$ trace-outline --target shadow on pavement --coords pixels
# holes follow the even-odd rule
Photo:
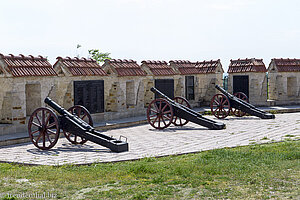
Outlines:
[[[182,130],[211,130],[209,129],[204,127],[202,128],[190,126],[185,126],[179,127],[181,126],[176,127],[172,126],[173,127],[169,127],[161,130],[157,129],[149,129],[150,131],[159,132],[174,132]]]
[[[108,149],[104,148],[100,146],[99,146],[100,148],[95,147],[95,146],[83,144],[83,145],[66,144],[62,144],[62,146],[48,150],[41,150],[37,148],[28,149],[27,152],[38,155],[55,156],[59,155],[62,152],[90,152],[113,153]]]
[[[214,118],[214,120],[226,121],[241,120],[262,120],[258,117],[252,116],[246,116],[244,117],[231,117],[223,119],[220,119]]]

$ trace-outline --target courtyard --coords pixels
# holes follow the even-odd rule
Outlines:
[[[135,160],[147,157],[159,157],[171,155],[176,155],[200,152],[203,151],[228,147],[233,147],[265,143],[278,142],[288,140],[300,140],[300,113],[294,113],[276,114],[276,119],[263,120],[257,117],[249,116],[239,118],[231,116],[221,121],[226,124],[226,129],[222,130],[209,130],[199,125],[190,122],[186,125],[182,127],[171,126],[163,130],[156,130],[148,124],[138,125],[130,127],[103,131],[104,134],[118,138],[119,136],[126,137],[129,144],[129,152],[115,153],[106,148],[88,141],[83,145],[73,145],[64,138],[60,138],[56,146],[47,151],[39,150],[31,143],[24,143],[1,147],[0,162],[28,164],[31,165],[50,165],[55,166],[67,164],[73,164],[77,165],[106,162],[113,162]],[[205,116],[208,118],[216,120],[213,116]]]

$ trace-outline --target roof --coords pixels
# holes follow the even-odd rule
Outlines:
[[[142,61],[142,64],[146,65],[150,70],[153,74],[153,75],[157,76],[174,75],[177,73],[168,65],[166,61],[152,61],[148,60],[146,61]]]
[[[57,63],[60,62],[66,67],[67,67],[73,76],[105,76],[107,75],[103,69],[101,67],[95,60],[91,59],[82,58],[80,59],[76,57],[75,58],[65,57],[67,58],[57,57],[57,61],[54,65],[55,67]]]
[[[216,60],[205,61],[199,62],[199,60],[196,64],[196,67],[199,72],[199,73],[203,74],[210,73],[215,73],[217,68],[220,63],[220,59]]]
[[[179,73],[183,75],[194,74],[199,74],[199,70],[195,67],[195,63],[185,60],[172,60],[168,62],[170,63],[170,64],[175,66],[177,67],[179,72],[181,72]]]
[[[125,60],[117,59],[112,59],[108,60],[105,60],[105,64],[108,64],[114,68],[119,76],[146,76],[147,74],[141,68],[137,63],[137,62],[130,59],[129,60],[123,59]]]
[[[263,59],[259,59],[251,58],[252,59],[245,58],[247,59],[230,60],[230,64],[229,66],[228,73],[232,73],[247,72],[265,72],[267,71],[264,62],[263,64]]]
[[[278,72],[300,72],[300,59],[292,59],[286,58],[288,59],[279,58],[281,59],[275,59],[275,58],[271,60],[271,64],[272,62],[276,65]]]
[[[32,76],[57,76],[57,75],[51,64],[48,62],[47,58],[45,58],[41,56],[35,57],[31,55],[27,56],[25,56],[21,54],[19,56],[15,56],[11,54],[7,56],[2,55],[4,54],[0,54],[0,59],[7,65],[7,69],[10,74],[15,77]]]

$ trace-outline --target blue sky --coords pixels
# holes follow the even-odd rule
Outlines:
[[[110,52],[112,58],[131,59],[139,61],[146,60],[164,60],[181,59],[193,61],[198,61],[214,59],[220,59],[226,72],[230,59],[247,58],[263,58],[267,67],[271,58],[300,58],[300,0],[294,0],[168,0],[47,0],[2,0],[0,4],[0,53],[5,54],[43,55],[48,57],[53,65],[57,56],[68,56],[73,57],[79,54],[83,58],[88,56],[87,49],[99,49],[104,52]],[[77,44],[81,44],[82,48],[76,49]]]

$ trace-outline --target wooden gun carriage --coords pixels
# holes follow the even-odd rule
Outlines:
[[[205,118],[200,114],[190,108],[190,105],[186,99],[182,97],[176,97],[172,100],[157,89],[152,86],[151,91],[157,94],[163,98],[158,98],[152,101],[149,105],[147,111],[147,120],[151,126],[157,129],[162,129],[166,128],[172,124],[176,126],[182,126],[186,124],[190,121],[208,128],[215,130],[225,129],[225,124],[221,122],[217,122],[210,119]]]
[[[212,114],[219,119],[221,119],[225,118],[231,113],[235,115],[236,116],[241,117],[247,114],[253,115],[258,117],[262,119],[274,119],[275,115],[268,113],[257,108],[251,104],[249,103],[248,98],[244,93],[240,92],[238,92],[233,95],[229,93],[218,85],[214,86],[223,94],[218,94],[214,95],[211,101],[210,106]]]
[[[47,150],[52,148],[57,142],[60,134],[60,129],[62,129],[65,136],[71,143],[76,144],[83,144],[89,140],[90,141],[108,148],[114,152],[119,152],[128,151],[128,145],[127,141],[121,141],[121,135],[119,140],[103,134],[93,128],[93,122],[91,116],[89,112],[85,107],[77,105],[70,108],[66,110],[53,101],[48,97],[46,97],[45,102],[47,104],[55,110],[60,115],[58,116],[51,109],[44,107],[39,108],[34,111],[29,120],[28,125],[28,130],[29,136],[33,144],[38,148],[43,150]]]

